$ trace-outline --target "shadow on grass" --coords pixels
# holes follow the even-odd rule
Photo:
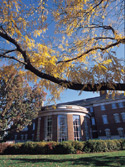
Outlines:
[[[84,157],[84,154],[82,158],[77,158],[73,159],[75,158],[59,159],[54,159],[46,158],[36,159],[20,158],[21,159],[16,158],[12,158],[11,160],[15,160],[18,161],[19,159],[19,163],[39,163],[43,164],[48,162],[49,163],[64,163],[65,166],[65,162],[68,162],[69,166],[78,165],[91,166],[89,165],[96,166],[113,166],[111,167],[115,166],[119,167],[123,165],[125,165],[125,157],[123,156],[118,157],[120,156],[111,157],[107,156],[88,157]]]

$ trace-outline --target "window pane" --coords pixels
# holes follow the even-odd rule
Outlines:
[[[58,140],[59,142],[64,141],[68,140],[67,139],[67,119],[66,115],[58,115]]]
[[[116,103],[113,103],[112,105],[112,109],[116,109],[117,107],[116,108]]]
[[[124,112],[122,113],[121,114],[123,122],[125,122],[125,113]]]
[[[74,135],[74,140],[81,140],[81,131],[80,120],[80,116],[78,115],[73,115],[73,121]]]
[[[124,107],[122,102],[120,102],[118,103],[119,107],[119,108],[123,108]]]
[[[110,129],[105,129],[105,133],[107,138],[110,138],[111,136]]]
[[[47,116],[46,118],[45,116],[45,141],[52,141],[52,117],[51,116]]]
[[[90,112],[93,112],[93,107],[90,107]]]
[[[33,123],[33,130],[35,130],[35,123]]]
[[[105,110],[105,106],[103,105],[101,105],[101,109],[102,111]]]
[[[93,125],[95,125],[95,118],[93,117],[91,118],[92,124]]]
[[[108,124],[108,122],[107,115],[102,115],[103,122],[104,124]]]
[[[114,114],[114,117],[115,123],[119,123],[120,121],[120,119],[119,114]]]
[[[123,128],[118,128],[117,131],[118,129],[118,133],[120,137],[124,137],[124,133]]]

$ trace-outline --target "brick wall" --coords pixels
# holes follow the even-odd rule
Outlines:
[[[67,116],[67,120],[68,134],[68,140],[74,140],[74,136],[73,127],[73,115],[69,114]]]

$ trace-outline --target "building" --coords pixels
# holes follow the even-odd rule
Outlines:
[[[123,94],[119,95],[116,95],[114,99],[110,97],[106,100],[106,91],[103,95],[102,92],[99,97],[91,98],[83,100],[76,101],[59,104],[55,106],[48,106],[42,107],[42,108],[37,119],[33,120],[33,124],[31,126],[27,127],[21,132],[14,134],[11,136],[11,140],[15,140],[16,142],[23,141],[31,140],[36,141],[56,141],[77,140],[82,141],[90,139],[114,139],[125,138],[125,98]]]

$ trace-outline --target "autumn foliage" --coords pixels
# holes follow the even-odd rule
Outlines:
[[[24,78],[19,75],[18,74],[16,70],[5,67],[3,70],[0,70],[1,77],[0,78],[0,140],[3,140],[4,137],[10,133],[14,131],[18,131],[23,130],[24,127],[31,124],[32,123],[32,119],[36,118],[38,113],[41,109],[43,100],[44,100],[45,94],[44,92],[40,90],[37,86],[32,88],[32,87],[29,86],[24,79]],[[11,72],[9,71],[12,70]],[[6,70],[6,74],[5,72]]]
[[[53,98],[58,98],[61,91],[65,88],[84,91],[116,90],[125,90],[124,79],[124,66],[123,55],[117,55],[116,50],[125,43],[124,30],[124,0],[79,0],[62,0],[58,1],[54,0],[46,1],[48,0],[33,0],[29,1],[19,0],[4,0],[0,2],[0,36],[1,38],[0,55],[1,64],[5,64],[3,62],[5,60],[10,67],[14,66],[19,70],[20,74],[26,77],[28,81],[35,83],[38,82],[42,89],[47,88],[53,96]]]

